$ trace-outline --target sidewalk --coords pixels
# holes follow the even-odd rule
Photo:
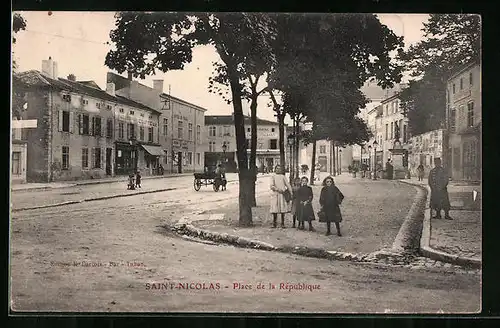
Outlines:
[[[111,178],[95,179],[76,181],[66,181],[47,183],[31,183],[17,184],[11,185],[11,192],[23,191],[43,190],[63,188],[76,186],[100,184],[109,183],[124,182],[128,181],[128,176],[117,176]],[[148,176],[143,176],[142,180],[160,179],[177,177],[184,176],[192,176],[194,173],[183,173],[179,174],[175,174]]]
[[[451,208],[450,215],[454,220],[434,219],[430,219],[430,214],[429,203],[427,203],[421,242],[421,249],[423,254],[433,259],[448,262],[479,266],[481,259],[482,228],[481,217],[481,186],[475,185],[468,185],[463,182],[455,183],[451,180],[448,186],[448,191],[450,198]],[[419,181],[415,179],[403,180],[412,184],[422,185],[427,187],[427,180]],[[478,192],[474,201],[474,191]]]
[[[365,255],[382,249],[391,247],[401,226],[413,203],[416,193],[415,189],[411,186],[402,184],[397,181],[381,180],[356,179],[347,174],[343,174],[335,177],[336,184],[346,197],[341,207],[343,221],[341,225],[342,237],[336,235],[335,225],[332,224],[332,235],[325,237],[326,223],[313,222],[316,231],[312,232],[306,230],[302,231],[292,228],[292,220],[291,215],[287,214],[285,219],[286,229],[276,228],[271,228],[272,218],[269,212],[269,194],[258,195],[257,202],[258,207],[253,208],[253,227],[243,228],[238,226],[238,204],[212,211],[199,218],[192,218],[189,222],[197,228],[220,234],[226,234],[263,242],[281,248],[305,248]],[[312,186],[314,194],[313,207],[316,213],[319,209],[319,195],[321,188],[320,183]],[[281,221],[278,217],[278,226]]]

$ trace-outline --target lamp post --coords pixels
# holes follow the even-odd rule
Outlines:
[[[342,169],[341,165],[342,165],[341,157],[342,149],[339,148],[338,153],[339,160],[338,169],[338,174],[340,175],[342,173]]]
[[[223,154],[223,161],[225,166],[226,158],[225,154],[227,149],[227,145],[225,141],[224,141],[222,146]]]
[[[294,139],[294,135],[292,134],[290,134],[287,139],[287,143],[289,147],[290,151],[289,162],[289,177],[290,183],[292,182],[294,177],[293,158],[293,151]]]
[[[370,177],[368,178],[371,178],[371,174],[373,169],[372,170],[371,159],[371,152],[372,146],[370,145],[368,145],[368,164]]]
[[[374,160],[375,170],[373,180],[377,180],[377,157],[376,159],[377,154],[377,150],[378,142],[376,140],[373,142],[374,154]]]
[[[132,147],[131,158],[132,156],[133,163],[134,173],[137,172],[137,141],[134,135],[129,138],[129,142]]]

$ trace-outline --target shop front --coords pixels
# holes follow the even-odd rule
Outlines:
[[[144,150],[144,161],[140,161],[141,172],[144,172],[144,175],[160,175],[165,171],[160,168],[160,164],[164,161],[164,156],[166,156],[164,149],[158,145],[147,145],[141,144],[141,148]]]
[[[128,143],[120,142],[115,142],[115,175],[127,175],[137,171],[137,157],[138,151],[136,146],[132,144]]]

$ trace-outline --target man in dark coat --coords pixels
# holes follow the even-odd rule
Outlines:
[[[441,217],[441,210],[444,210],[445,214],[445,219],[451,220],[452,219],[449,214],[450,209],[450,205],[449,196],[447,190],[448,180],[448,176],[445,170],[441,165],[441,159],[436,157],[434,161],[435,167],[429,172],[428,183],[431,189],[430,208],[436,211],[436,216],[433,218],[440,219]]]

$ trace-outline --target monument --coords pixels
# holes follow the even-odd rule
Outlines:
[[[407,176],[407,170],[404,166],[404,162],[403,159],[405,155],[406,151],[402,148],[401,143],[399,140],[400,136],[399,127],[396,122],[395,129],[395,140],[393,146],[393,148],[389,150],[391,154],[391,159],[393,167],[393,179],[405,179]]]

